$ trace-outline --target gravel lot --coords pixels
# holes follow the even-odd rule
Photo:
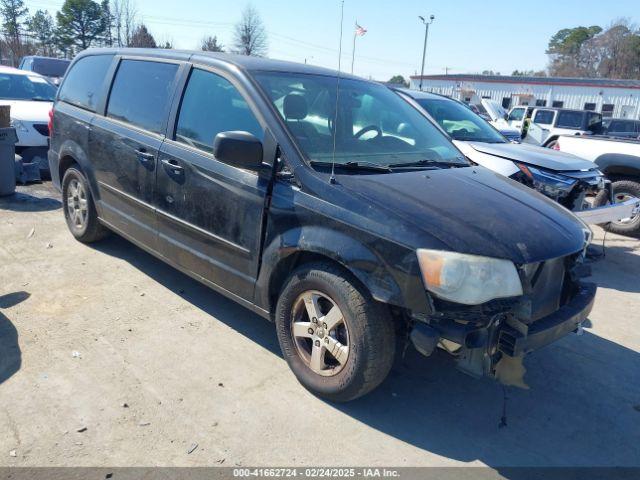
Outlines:
[[[443,353],[427,360],[411,349],[383,385],[371,395],[347,405],[333,405],[313,397],[298,384],[280,355],[274,328],[268,322],[183,275],[115,235],[92,247],[75,242],[67,231],[56,192],[47,183],[19,188],[18,195],[0,200],[0,466],[313,465],[487,465],[492,467],[528,465],[640,466],[640,241],[608,234],[605,258],[593,264],[593,279],[600,286],[591,326],[582,336],[570,336],[530,356],[526,361],[529,390],[508,389],[508,427],[498,429],[504,397],[500,385],[464,376]],[[596,229],[596,242],[602,242],[603,230]]]

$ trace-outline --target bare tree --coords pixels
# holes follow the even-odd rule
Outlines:
[[[116,44],[121,47],[126,46],[130,46],[132,36],[138,24],[137,17],[137,9],[134,0],[113,0],[112,12],[113,18],[113,28],[115,31],[114,39]]]
[[[220,52],[224,52],[224,46],[218,42],[217,36],[207,36],[202,39],[201,44],[201,51]]]
[[[245,55],[260,56],[266,56],[268,48],[267,33],[259,14],[253,6],[248,5],[243,12],[241,19],[235,26],[234,39],[234,46],[237,53]]]

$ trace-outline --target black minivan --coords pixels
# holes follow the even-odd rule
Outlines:
[[[591,231],[569,211],[524,186],[481,167],[472,165],[427,118],[385,86],[317,67],[244,56],[151,49],[97,49],[83,52],[75,59],[61,85],[51,116],[51,146],[49,158],[53,180],[62,190],[65,217],[72,234],[81,242],[94,242],[112,230],[189,275],[275,323],[284,358],[302,384],[316,394],[335,401],[353,400],[375,388],[389,373],[399,339],[410,341],[426,356],[439,346],[456,356],[459,368],[474,375],[490,375],[507,384],[522,384],[522,358],[527,353],[580,328],[592,308],[596,287],[579,281],[584,251]]]

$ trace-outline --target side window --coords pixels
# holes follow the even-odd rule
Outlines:
[[[597,110],[596,109],[596,104],[594,103],[585,103],[584,106],[584,110],[593,111]]]
[[[563,108],[564,106],[564,102],[562,101],[553,101],[552,103],[552,107],[555,108]]]
[[[264,134],[263,129],[253,114],[245,100],[234,86],[226,79],[216,74],[195,68],[191,74],[181,104],[176,129],[175,140],[180,142],[212,153],[214,139],[218,133],[228,131],[247,131],[262,140]]]
[[[536,112],[534,117],[533,122],[538,124],[549,125],[553,123],[554,112],[549,110],[540,110]]]
[[[178,64],[138,60],[123,60],[118,68],[112,88],[107,109],[107,116],[119,120],[132,124],[155,133],[163,133],[167,115],[167,109],[171,99],[175,76],[178,69]]]
[[[583,113],[579,111],[559,111],[558,116],[556,127],[560,128],[575,129],[581,129],[583,122]]]
[[[547,101],[543,99],[538,99],[535,101],[535,105],[540,107],[544,107],[547,106]]]
[[[523,119],[524,115],[524,109],[514,109],[510,112],[509,116],[509,120],[513,120],[518,121]]]
[[[97,105],[99,93],[112,60],[112,55],[95,55],[82,58],[76,62],[67,74],[59,93],[59,99],[68,103],[93,111],[95,111]]]

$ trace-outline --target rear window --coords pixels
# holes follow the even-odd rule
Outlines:
[[[53,102],[55,95],[55,88],[46,80],[42,77],[36,74],[10,74],[0,73],[0,99],[5,100],[25,100],[34,101]]]
[[[553,123],[554,111],[546,110],[540,110],[542,111],[537,111],[532,122],[540,124],[549,125]]]
[[[559,128],[578,129],[578,130],[582,129],[583,121],[584,116],[582,112],[568,111],[562,111],[558,113],[558,118],[556,126]]]
[[[615,132],[634,133],[636,129],[634,122],[628,121],[612,121],[607,129],[611,132]]]
[[[112,60],[112,55],[95,55],[82,58],[76,62],[65,78],[59,94],[59,99],[66,102],[93,111],[97,108],[98,97],[106,75]]]
[[[32,70],[42,75],[52,77],[63,77],[70,63],[69,60],[50,58],[38,58],[33,60]]]
[[[123,60],[120,64],[113,83],[106,116],[132,124],[155,133],[163,133],[175,77],[178,68],[178,64],[158,62],[133,60]]]

